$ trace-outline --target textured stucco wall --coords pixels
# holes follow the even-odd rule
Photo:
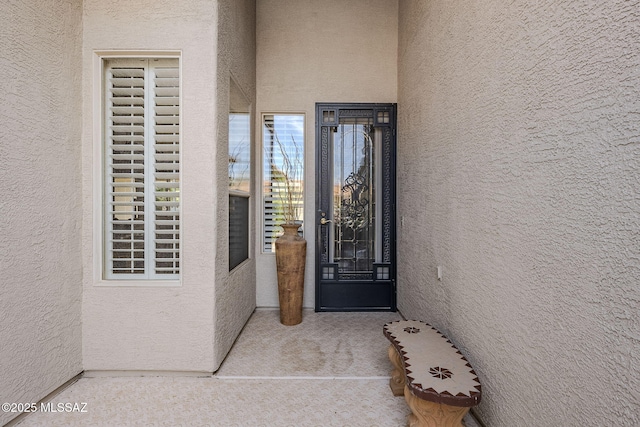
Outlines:
[[[251,253],[249,259],[229,273],[228,245],[229,241],[228,202],[228,160],[229,156],[228,141],[228,121],[231,77],[252,107],[251,117],[255,117],[255,44],[255,0],[219,0],[217,85],[218,124],[216,148],[217,173],[216,180],[217,195],[216,211],[218,230],[216,237],[216,265],[214,327],[214,367],[217,369],[256,306],[256,281],[255,256]],[[255,219],[250,215],[250,250],[255,247]],[[255,193],[253,189],[250,200],[250,211],[253,212],[255,207]]]
[[[315,198],[315,102],[396,102],[397,68],[397,18],[398,2],[386,0],[324,0],[320,2],[311,0],[288,1],[284,0],[259,0],[257,4],[257,91],[256,140],[261,140],[261,113],[304,113],[306,122],[305,167],[305,237],[307,241],[307,258],[304,297],[304,306],[314,307],[315,292],[314,287],[315,227],[313,223]],[[278,307],[278,301],[274,254],[262,254],[260,228],[262,211],[259,206],[256,210],[258,225],[256,254],[258,275],[257,290],[257,306]],[[261,188],[260,176],[256,187]],[[256,155],[262,157],[259,149]]]
[[[85,370],[133,370],[214,371],[214,339],[213,318],[217,223],[214,183],[216,179],[216,87],[217,1],[195,0],[180,2],[161,0],[146,0],[133,2],[122,0],[84,0],[83,93],[83,204],[84,212],[83,235],[84,270],[83,315],[83,354]],[[181,50],[182,69],[182,189],[182,240],[181,285],[176,287],[123,287],[101,286],[99,271],[100,260],[93,256],[99,236],[99,174],[100,134],[94,128],[96,74],[94,68],[95,50]]]
[[[81,324],[81,290],[80,235],[81,219],[80,174],[81,42],[81,0],[27,0],[19,2],[0,2],[0,158],[2,162],[0,172],[3,194],[0,204],[0,272],[0,402],[36,402],[82,371]],[[0,412],[0,426],[19,414]]]
[[[399,309],[408,317],[429,321],[448,335],[468,357],[483,382],[484,398],[476,412],[487,426],[640,426],[640,287],[640,1],[487,1],[480,6],[461,1],[401,1],[399,16],[399,146],[398,150],[399,258]],[[436,266],[442,266],[443,281],[436,280]]]

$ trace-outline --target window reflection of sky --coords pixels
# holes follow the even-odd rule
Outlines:
[[[265,171],[268,170],[271,155],[275,165],[282,165],[284,161],[283,155],[278,145],[278,141],[283,147],[289,158],[293,160],[297,156],[302,160],[304,151],[304,116],[300,115],[269,115],[265,117],[263,129],[264,147],[266,152],[265,159]]]
[[[250,113],[229,113],[229,163],[228,167],[229,179],[229,188],[233,190],[244,191],[249,192],[250,186]]]
[[[365,130],[363,125],[340,125],[334,139],[334,183],[339,186],[343,185],[345,178],[350,174],[357,171],[363,164],[365,160],[364,150],[368,147],[365,146]]]

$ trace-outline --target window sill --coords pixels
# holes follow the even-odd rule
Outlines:
[[[99,287],[112,287],[121,288],[125,287],[130,288],[140,288],[161,287],[165,288],[174,287],[181,287],[182,285],[181,280],[100,280],[96,282],[95,281],[94,286]]]

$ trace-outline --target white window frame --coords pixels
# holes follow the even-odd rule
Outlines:
[[[232,273],[238,270],[252,258],[252,245],[253,239],[251,235],[251,218],[254,213],[253,206],[253,186],[252,179],[254,166],[253,151],[254,147],[253,124],[254,117],[252,104],[232,74],[229,80],[229,118],[228,129],[229,161],[231,162],[233,153],[232,145],[238,146],[238,144],[232,144],[232,138],[237,137],[232,130],[232,117],[237,115],[240,116],[246,116],[247,120],[245,126],[241,128],[247,131],[245,149],[241,150],[247,157],[247,161],[246,178],[241,181],[245,182],[245,187],[238,187],[235,180],[230,170],[229,177],[230,177],[229,186],[229,208],[230,212],[229,225],[229,272]],[[247,253],[247,257],[232,268],[231,265],[231,198],[247,198],[248,208],[248,221],[246,230],[248,239],[246,243]]]
[[[300,146],[302,158],[295,161],[301,161],[302,170],[299,178],[302,182],[303,187],[297,203],[299,206],[299,219],[302,225],[300,230],[304,235],[304,218],[306,187],[305,172],[306,164],[306,134],[307,118],[305,113],[299,112],[262,112],[260,115],[260,140],[259,144],[261,153],[260,160],[261,165],[260,168],[261,173],[260,182],[260,199],[261,203],[260,210],[260,250],[262,254],[268,254],[275,255],[275,238],[271,246],[271,250],[265,249],[265,236],[267,231],[265,221],[266,212],[265,207],[266,200],[265,187],[265,177],[266,173],[265,169],[266,153],[264,130],[265,116],[285,116],[302,117],[302,134],[303,140]]]
[[[182,273],[165,278],[123,274],[109,275],[107,271],[106,252],[106,211],[104,207],[106,196],[106,164],[105,160],[106,126],[105,77],[105,61],[116,59],[177,59],[179,71],[179,96],[181,100],[179,110],[180,124],[182,128],[183,77],[181,51],[94,51],[93,62],[93,103],[94,107],[93,124],[93,158],[94,172],[93,176],[94,242],[93,260],[94,272],[94,284],[98,286],[170,287],[181,286],[182,280]],[[182,237],[183,231],[182,196],[179,208],[180,228],[179,245],[181,258],[183,253]],[[183,182],[182,149],[179,154],[180,172],[180,182],[181,188]],[[179,145],[182,147],[182,129],[179,134]]]

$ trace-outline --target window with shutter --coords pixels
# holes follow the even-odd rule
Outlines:
[[[180,80],[178,59],[137,59],[108,59],[104,61],[105,69],[105,191],[104,274],[106,279],[175,279],[179,277],[180,245]]]
[[[287,221],[303,221],[303,187],[304,141],[304,115],[298,114],[264,114],[262,122],[264,159],[263,170],[263,252],[275,252],[275,239],[281,235],[283,231],[279,225]]]

